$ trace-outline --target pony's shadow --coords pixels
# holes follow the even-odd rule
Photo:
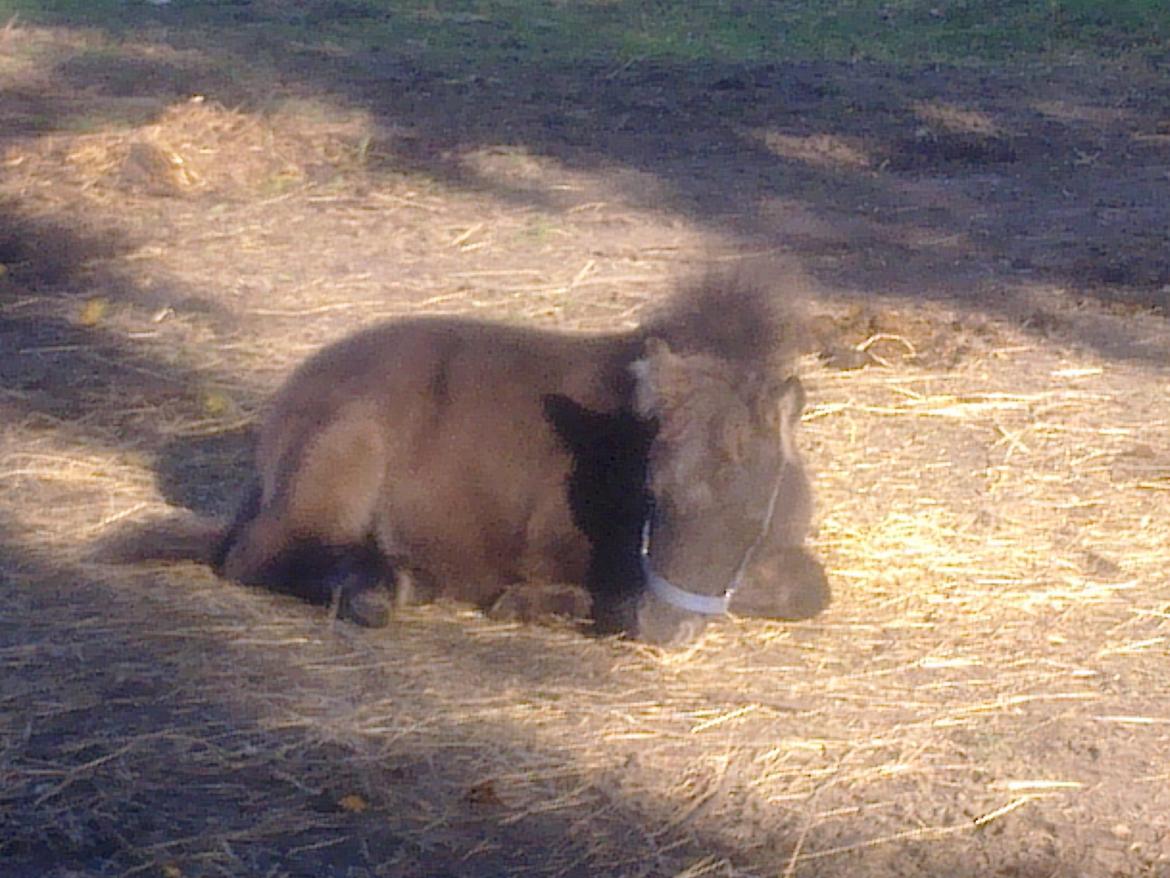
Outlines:
[[[254,428],[241,428],[209,436],[177,438],[166,443],[159,452],[155,466],[158,489],[166,501],[173,506],[190,510],[201,515],[224,519],[232,517],[255,476],[253,459],[256,438]]]

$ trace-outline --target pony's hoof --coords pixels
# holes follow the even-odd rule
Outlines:
[[[392,598],[384,589],[363,589],[352,594],[343,595],[338,608],[338,617],[363,627],[380,628],[387,626],[391,618]]]

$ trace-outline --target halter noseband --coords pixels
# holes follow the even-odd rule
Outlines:
[[[677,586],[655,572],[652,567],[650,553],[653,507],[643,524],[640,554],[642,568],[648,588],[662,601],[678,609],[695,614],[711,616],[724,615],[728,612],[733,595],[740,585],[745,571],[752,557],[770,529],[783,479],[778,475],[768,502],[764,522],[760,532],[745,552],[730,584],[721,595],[704,595],[688,591]]]

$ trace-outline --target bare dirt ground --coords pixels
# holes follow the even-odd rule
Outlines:
[[[437,876],[441,875],[1170,876],[1170,146],[1170,82],[1163,71],[1117,62],[997,71],[848,64],[705,65],[436,71],[411,58],[288,50],[262,75],[244,64],[230,77],[168,31],[129,39],[15,25],[0,36],[0,875]],[[819,494],[816,547],[830,569],[836,601],[818,620],[789,625],[727,620],[687,651],[665,652],[555,629],[498,625],[455,606],[408,610],[383,631],[355,630],[297,602],[221,583],[200,567],[122,568],[87,561],[88,546],[117,525],[177,507],[226,513],[247,468],[248,429],[273,386],[309,351],[359,326],[404,313],[451,311],[581,330],[624,325],[680,278],[710,263],[765,258],[784,269],[784,285],[808,297],[817,332],[804,365],[811,403],[802,436]]]

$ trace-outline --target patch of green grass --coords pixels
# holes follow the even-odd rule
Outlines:
[[[0,24],[6,23],[16,15],[18,21],[59,25],[90,26],[114,29],[133,24],[140,10],[137,5],[115,0],[48,0],[0,0]]]
[[[0,0],[0,22],[18,11],[25,21],[102,27],[115,32],[169,26],[193,39],[215,31],[234,40],[251,32],[271,44],[283,42],[342,51],[388,51],[445,65],[500,63],[598,62],[620,64],[635,60],[750,63],[773,61],[863,58],[894,62],[993,62],[1138,51],[1170,52],[1170,4],[1163,0],[869,0],[704,0],[690,3],[661,0],[315,0],[294,4],[243,4],[219,0],[174,0],[161,8],[133,0]]]

